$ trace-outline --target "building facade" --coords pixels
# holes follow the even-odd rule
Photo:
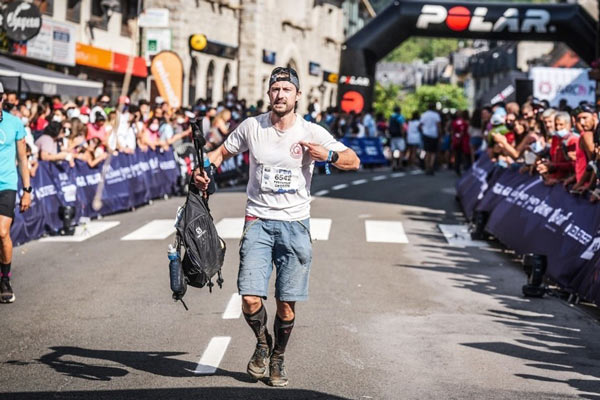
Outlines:
[[[213,103],[222,99],[236,85],[238,89],[238,96],[253,105],[259,100],[267,101],[266,93],[270,73],[275,66],[290,66],[297,70],[301,82],[302,96],[299,106],[300,110],[305,110],[311,100],[317,98],[322,106],[335,104],[337,86],[334,80],[324,79],[324,72],[337,72],[344,35],[344,12],[341,1],[311,0],[202,0],[196,1],[144,0],[145,9],[155,8],[168,9],[171,34],[171,50],[178,54],[184,65],[184,83],[183,104],[190,104],[199,98],[211,99]],[[199,51],[190,49],[189,40],[192,35],[204,35],[209,45]]]

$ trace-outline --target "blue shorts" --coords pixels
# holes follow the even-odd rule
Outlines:
[[[308,299],[309,275],[312,259],[312,246],[310,232],[310,218],[302,221],[284,221],[256,219],[245,223],[243,236],[240,243],[240,263],[238,277],[238,289],[240,295],[252,295],[267,298],[269,281],[274,265],[276,269],[275,296],[280,301],[302,301]]]

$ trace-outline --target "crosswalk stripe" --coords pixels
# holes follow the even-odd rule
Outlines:
[[[218,233],[221,238],[226,239],[237,239],[241,238],[243,232],[244,222],[244,218],[223,218],[215,225]]]
[[[403,177],[407,174],[403,172],[395,172],[397,173],[393,173],[390,175],[392,178],[396,178]]]
[[[331,219],[319,218],[310,218],[310,226],[311,236],[313,240],[329,240],[329,235],[331,227],[332,221]]]
[[[331,188],[333,190],[339,190],[347,188],[350,185],[343,183],[345,184],[340,184],[336,185]]]
[[[392,243],[409,243],[408,239],[405,233],[402,222],[396,221],[383,221],[365,220],[366,241],[369,242]]]
[[[138,229],[121,238],[121,240],[127,241],[142,240],[164,240],[175,232],[174,221],[173,219],[158,219],[150,222]]]
[[[120,224],[120,221],[93,221],[77,226],[75,230],[75,234],[71,236],[51,236],[40,239],[41,242],[81,242],[110,229]]]
[[[194,372],[200,375],[209,375],[215,373],[222,359],[231,340],[231,337],[213,337],[209,343],[198,363],[198,364]]]
[[[421,170],[414,170],[409,173],[412,175],[418,175],[423,174],[423,171]]]
[[[323,196],[329,194],[329,190],[323,190],[319,191],[315,193],[314,192],[314,196],[319,197],[319,196]]]
[[[387,179],[387,176],[385,175],[378,175],[380,176],[376,176],[371,179],[374,181],[379,181]]]
[[[225,311],[222,318],[225,319],[236,319],[240,318],[242,311],[241,307],[242,301],[242,297],[238,293],[234,293],[231,297],[228,303]]]
[[[351,182],[353,186],[354,185],[358,185],[363,184],[368,182],[368,180],[366,179],[357,179],[359,180],[355,180]]]

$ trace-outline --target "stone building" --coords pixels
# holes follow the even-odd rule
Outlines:
[[[345,18],[342,1],[316,0],[144,0],[144,8],[164,8],[169,10],[169,28],[171,32],[171,50],[178,54],[184,64],[184,83],[183,104],[191,104],[198,98],[210,98],[215,102],[224,98],[226,93],[234,86],[238,86],[238,97],[246,99],[249,104],[255,104],[260,99],[266,102],[267,83],[269,75],[274,66],[292,66],[298,73],[303,93],[299,106],[300,110],[306,110],[310,100],[317,98],[322,106],[335,104],[337,85],[324,79],[324,72],[338,72],[340,53],[344,35]],[[209,45],[201,51],[191,51],[189,44],[190,35],[204,34]]]

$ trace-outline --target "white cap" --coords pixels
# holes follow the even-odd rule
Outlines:
[[[163,103],[164,103],[164,99],[160,96],[156,96],[155,99],[155,103],[159,105]]]
[[[0,82],[0,94],[3,94],[4,92],[4,88],[2,82]]]

